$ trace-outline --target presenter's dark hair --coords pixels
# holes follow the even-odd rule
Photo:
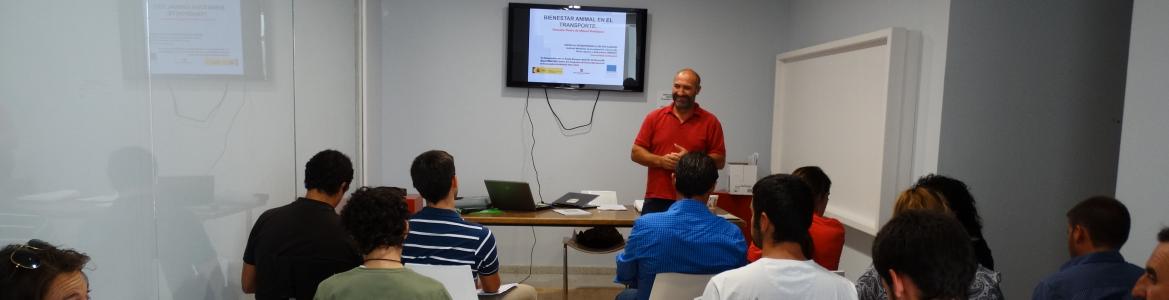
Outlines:
[[[0,250],[0,299],[43,299],[48,293],[54,279],[60,274],[81,271],[90,260],[86,254],[70,249],[61,249],[46,242],[33,239],[24,244],[15,244],[9,245]],[[14,260],[21,263],[34,262],[40,263],[34,269],[30,269],[18,266]]]
[[[688,198],[705,194],[710,191],[715,186],[718,176],[718,170],[714,160],[704,153],[694,152],[690,152],[680,158],[675,167],[675,186],[677,191],[684,197]]]
[[[1082,225],[1089,233],[1093,245],[1097,247],[1105,247],[1113,249],[1120,249],[1126,242],[1130,233],[1131,221],[1129,212],[1124,204],[1114,198],[1105,196],[1095,196],[1082,201],[1069,210],[1066,214],[1069,226]]]
[[[1158,241],[1162,243],[1164,243],[1169,242],[1169,227],[1163,227],[1159,233],[1158,234]]]
[[[771,224],[775,229],[771,237],[774,242],[794,242],[800,244],[806,258],[811,258],[812,249],[811,238],[808,231],[811,224],[814,207],[814,200],[810,189],[803,179],[797,176],[784,174],[774,174],[765,177],[756,182],[752,189],[753,220],[759,220],[762,213],[766,213]],[[761,233],[759,221],[752,224],[756,232]],[[758,243],[762,244],[762,237],[756,237]]]
[[[387,246],[396,247],[402,245],[405,237],[406,223],[410,214],[404,196],[404,191],[398,188],[386,187],[361,187],[351,194],[350,199],[340,214],[341,224],[352,237],[361,251],[367,254],[378,247]]]
[[[872,246],[873,264],[881,277],[887,284],[891,284],[890,268],[900,274],[908,276],[921,291],[921,299],[966,299],[968,289],[974,277],[977,265],[974,259],[969,237],[959,222],[954,218],[941,212],[925,210],[908,210],[893,217],[878,233]]]
[[[824,171],[819,166],[806,166],[798,168],[792,172],[792,174],[801,178],[808,184],[814,196],[817,200],[822,196],[828,196],[831,186],[831,181]]]
[[[967,185],[962,181],[946,176],[934,174],[930,174],[919,178],[914,187],[923,187],[940,194],[956,217],[962,224],[967,233],[975,240],[973,245],[977,260],[983,266],[989,269],[995,269],[993,256],[988,244],[983,236],[981,218],[976,207],[976,202]]]
[[[436,203],[441,200],[449,193],[455,173],[455,167],[453,157],[449,153],[439,150],[431,150],[421,154],[414,159],[410,171],[411,176],[414,186],[428,203]]]
[[[306,163],[304,184],[306,189],[310,190],[315,189],[322,191],[330,195],[335,195],[344,191],[342,189],[343,185],[352,181],[354,171],[350,159],[344,154],[336,150],[329,149],[320,152],[316,154]]]

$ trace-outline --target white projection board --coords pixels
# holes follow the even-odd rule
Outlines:
[[[777,173],[789,173],[800,166],[818,165],[831,177],[832,183],[826,214],[857,230],[875,235],[883,223],[889,219],[897,194],[911,183],[914,124],[916,107],[918,47],[911,45],[907,30],[890,28],[874,32],[793,51],[777,55],[776,67],[771,169]]]

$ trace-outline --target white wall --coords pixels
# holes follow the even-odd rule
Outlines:
[[[0,243],[5,245],[35,238],[88,253],[92,259],[88,272],[94,297],[117,299],[240,299],[239,276],[243,249],[254,218],[266,209],[291,202],[302,185],[298,179],[306,158],[324,148],[336,148],[357,160],[354,29],[352,3],[329,3],[327,11],[309,3],[285,1],[243,1],[260,4],[265,17],[268,78],[165,78],[144,73],[148,52],[144,38],[143,1],[106,0],[62,4],[39,1],[3,1],[0,8],[0,106],[0,226]],[[163,182],[173,176],[194,176],[213,180],[213,185],[180,184],[171,188]],[[113,181],[128,181],[127,188],[116,188]],[[130,153],[125,160],[118,159],[120,153]],[[244,15],[255,22],[259,15]]]
[[[572,4],[648,8],[649,16],[646,93],[602,92],[594,124],[589,130],[563,135],[544,102],[543,90],[533,90],[529,109],[534,122],[535,156],[545,201],[551,201],[566,192],[587,189],[615,190],[624,204],[643,196],[646,170],[628,159],[633,139],[646,113],[654,108],[653,94],[669,90],[675,70],[693,66],[703,77],[703,90],[696,101],[719,117],[724,127],[729,161],[743,160],[752,153],[769,154],[773,73],[781,11],[773,0],[717,2],[693,1],[585,1]],[[411,187],[408,169],[413,157],[428,149],[443,149],[454,155],[463,195],[484,195],[483,179],[507,179],[529,181],[536,193],[536,180],[529,157],[532,129],[524,115],[525,89],[505,88],[503,74],[507,0],[481,1],[383,1],[383,99],[381,136],[382,184]],[[551,90],[552,104],[568,127],[587,122],[595,92]],[[533,232],[528,228],[495,227],[503,265],[527,265]],[[569,235],[570,229],[536,228],[535,265],[556,266],[561,265],[561,238]],[[574,252],[569,261],[575,265],[613,267],[613,255],[582,255]],[[766,155],[759,165],[769,166]]]
[[[936,169],[942,106],[943,85],[946,62],[950,1],[920,1],[900,0],[894,1],[792,0],[786,2],[781,8],[787,15],[780,24],[779,30],[785,52],[891,27],[902,27],[918,34],[921,39],[920,81],[919,85],[913,168],[915,177],[930,173]],[[846,246],[842,255],[840,268],[846,272],[847,277],[854,280],[871,264],[870,252],[873,236],[846,227]],[[825,170],[831,177],[833,170]],[[790,170],[775,170],[779,172],[790,172]],[[833,189],[846,189],[843,185]]]
[[[1131,2],[1119,1],[954,1],[951,10],[941,142],[938,172],[966,181],[978,202],[986,237],[1004,280],[1001,286],[1008,298],[1028,298],[1036,283],[1067,260],[1065,211],[1078,202],[1093,195],[1108,195],[1114,192],[1124,88]]]
[[[1169,109],[1169,86],[1166,81],[1169,76],[1169,56],[1165,51],[1169,46],[1169,21],[1169,2],[1156,0],[1136,0],[1133,5],[1132,22],[1123,128],[1121,140],[1116,189],[1117,198],[1124,202],[1132,214],[1133,222],[1129,240],[1122,252],[1126,259],[1143,267],[1156,243],[1156,234],[1162,226],[1169,225],[1169,170],[1169,135],[1169,119],[1164,118]]]

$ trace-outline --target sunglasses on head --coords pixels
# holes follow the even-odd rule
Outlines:
[[[32,270],[39,268],[41,265],[41,257],[36,253],[47,247],[48,249],[48,244],[37,239],[33,239],[23,245],[20,245],[16,250],[11,253],[9,259],[16,267]]]

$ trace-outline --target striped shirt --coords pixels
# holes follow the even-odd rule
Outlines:
[[[405,263],[437,265],[470,265],[474,277],[496,274],[499,270],[495,238],[487,227],[463,220],[458,213],[452,210],[426,207],[410,217],[409,232],[405,241],[402,258]]]

